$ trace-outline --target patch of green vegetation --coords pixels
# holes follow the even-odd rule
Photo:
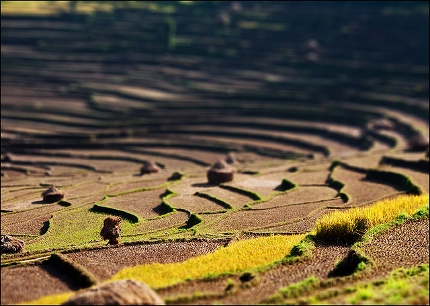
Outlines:
[[[429,296],[429,264],[423,264],[407,269],[402,268],[392,271],[388,278],[358,283],[352,286],[340,287],[343,284],[347,284],[346,279],[338,279],[320,280],[314,277],[308,278],[301,282],[280,289],[279,292],[264,300],[263,303],[268,304],[355,304],[388,304],[392,305],[397,304],[428,304]]]
[[[100,231],[103,225],[104,221],[108,214],[102,212],[94,211],[85,207],[81,207],[73,209],[73,205],[72,207],[54,213],[50,220],[49,229],[44,235],[27,242],[26,249],[29,252],[48,250],[64,249],[98,245],[104,244],[100,236]],[[125,218],[121,223],[121,234],[125,235],[133,233],[138,223],[131,222]]]
[[[298,244],[294,245],[289,254],[283,259],[283,263],[285,264],[289,264],[299,260],[307,259],[307,258],[311,257],[313,249],[315,248],[315,237],[313,234],[309,234]]]
[[[279,292],[269,297],[263,301],[263,303],[272,304],[278,304],[282,303],[286,300],[296,298],[304,295],[318,288],[320,283],[319,279],[312,276],[300,282],[292,284],[286,287],[280,289]]]
[[[197,279],[209,279],[242,273],[241,278],[245,279],[251,279],[253,275],[269,270],[280,264],[290,264],[296,261],[310,256],[317,237],[313,234],[308,235],[280,236],[272,236],[240,241],[220,249],[211,254],[196,257],[181,263],[171,264],[152,264],[125,269],[116,275],[113,279],[131,278],[143,281],[154,287],[162,287],[183,281]],[[342,278],[333,278],[325,281],[321,281],[313,277],[283,289],[263,302],[269,303],[316,303],[356,292],[358,287],[349,287],[342,292],[339,288],[334,288],[355,275]],[[407,271],[402,274],[410,276],[417,275],[426,269],[427,277],[417,287],[426,287],[406,291],[403,296],[418,292],[414,301],[421,301],[428,297],[428,264],[415,270]],[[290,248],[289,254],[282,259],[274,260],[267,260],[265,264],[256,264],[253,260],[262,261],[261,255],[271,253],[280,246]],[[416,211],[412,216],[401,214],[391,225],[398,224],[406,219],[415,220],[429,216],[429,209],[428,204]],[[199,294],[191,296],[181,296],[171,301],[194,301],[200,299],[216,297],[222,295]],[[364,269],[367,259],[360,254],[356,257],[360,260],[353,261],[354,272]],[[367,235],[379,233],[388,227],[380,225],[369,230],[364,237]],[[243,267],[236,270],[225,266],[232,264],[239,264],[239,262],[250,264],[247,268]],[[273,241],[267,245],[263,238],[288,239],[282,243]],[[366,295],[361,293],[356,297],[359,301],[364,295],[369,299],[376,298],[370,294]],[[253,257],[254,249],[259,249],[260,258]],[[364,238],[360,243],[356,243],[354,247],[358,248],[365,242]],[[44,297],[45,304],[50,301],[49,297]],[[318,292],[310,296],[306,293],[316,291]],[[225,258],[231,258],[230,262],[225,262]],[[291,238],[298,239],[294,244]],[[254,245],[260,241],[263,245]],[[58,296],[51,297],[58,301]],[[379,280],[375,285],[382,284]],[[406,301],[413,300],[407,297]],[[343,266],[339,263],[338,267]],[[368,244],[370,240],[366,240]]]
[[[346,258],[339,262],[333,270],[329,274],[330,277],[344,276],[353,274],[354,273],[362,271],[369,265],[373,265],[373,261],[362,253],[361,248],[365,245],[371,243],[373,238],[391,228],[393,228],[402,224],[409,220],[415,221],[424,218],[428,218],[429,214],[429,206],[427,205],[420,208],[411,216],[406,213],[401,213],[393,220],[389,222],[379,224],[367,230],[360,240],[353,245]]]
[[[423,218],[429,218],[429,205],[427,204],[417,210],[414,214],[410,215],[406,213],[400,213],[396,218],[389,222],[379,224],[369,229],[363,236],[360,241],[357,241],[354,245],[358,247],[361,247],[371,242],[373,238],[379,235],[389,229],[400,225],[408,221],[415,221],[419,220]]]
[[[293,190],[299,187],[298,186],[298,185],[292,182],[285,178],[283,178],[281,184],[278,188],[279,190],[284,191],[284,192],[289,190]]]
[[[183,228],[189,229],[202,222],[204,220],[201,218],[196,214],[191,214],[189,219],[188,220],[186,224]]]
[[[367,283],[362,283],[355,286],[344,289],[342,296],[336,298],[336,302],[352,304],[389,304],[391,305],[398,304],[402,305],[407,304],[424,304],[428,303],[429,297],[429,268],[428,263],[407,269],[401,268],[393,271],[388,278]]]
[[[168,213],[175,212],[176,210],[176,208],[171,205],[167,200],[177,195],[178,194],[174,192],[169,189],[166,189],[166,191],[164,195],[162,196],[162,200],[161,204],[165,209],[167,214]]]

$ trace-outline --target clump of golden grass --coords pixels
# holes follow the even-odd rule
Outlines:
[[[224,248],[220,248],[213,253],[191,258],[183,262],[162,264],[156,263],[121,269],[111,280],[128,279],[134,279],[145,283],[154,288],[159,288],[175,284],[190,279],[195,279],[224,274],[243,272],[250,269],[264,266],[285,257],[291,250],[293,246],[301,241],[305,236],[305,234],[288,236],[277,235],[246,240],[238,241],[231,244]]]
[[[382,200],[373,205],[360,208],[354,208],[347,211],[338,211],[321,217],[316,223],[316,239],[322,241],[338,243],[348,243],[356,241],[370,228],[380,224],[392,221],[401,214],[406,214],[411,215],[424,206],[429,203],[429,197],[427,193],[426,195],[410,195],[400,196],[394,199],[388,199]]]

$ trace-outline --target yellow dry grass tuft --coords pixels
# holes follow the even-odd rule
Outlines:
[[[316,223],[316,239],[331,242],[353,242],[363,235],[368,229],[377,225],[391,221],[401,214],[406,214],[411,215],[424,206],[429,203],[429,194],[424,195],[410,195],[400,196],[394,199],[390,199],[382,200],[371,206],[351,209],[347,211],[338,211],[321,217]]]
[[[286,236],[278,235],[276,236],[262,237],[246,240],[236,242],[224,248],[218,249],[213,253],[202,256],[192,258],[183,262],[177,263],[160,264],[158,263],[137,266],[123,269],[111,278],[111,280],[127,279],[130,278],[143,282],[155,289],[175,284],[190,279],[195,279],[209,277],[223,274],[236,273],[266,265],[283,258],[291,251],[292,247],[303,239],[306,235],[300,235]]]

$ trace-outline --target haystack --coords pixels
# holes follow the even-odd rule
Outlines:
[[[112,245],[116,245],[119,244],[120,231],[121,231],[120,223],[122,220],[120,217],[116,216],[108,216],[104,221],[104,225],[100,233],[104,240],[110,239],[109,240],[108,244]]]
[[[25,244],[24,241],[14,237],[7,235],[2,235],[1,238],[1,253],[16,253],[23,252]]]
[[[234,175],[236,171],[237,170],[233,167],[229,165],[223,160],[220,160],[214,164],[211,169],[208,170],[207,175],[207,176],[209,183],[213,184],[218,185],[222,183],[231,181],[234,179]]]
[[[225,160],[228,164],[232,165],[237,163],[236,159],[233,153],[228,153],[225,159]]]
[[[53,203],[59,201],[63,199],[65,195],[65,192],[60,190],[54,186],[51,186],[51,187],[42,193],[43,201],[49,203]]]
[[[129,279],[121,280],[109,283],[88,289],[77,294],[62,304],[64,305],[165,305],[165,304],[161,297],[147,285],[144,283]]]
[[[429,137],[425,137],[423,134],[419,133],[415,133],[410,137],[408,141],[409,149],[413,151],[424,151],[429,148]]]
[[[160,171],[160,167],[154,162],[150,161],[145,161],[144,160],[143,165],[140,170],[141,175],[146,174],[154,173],[158,173]]]

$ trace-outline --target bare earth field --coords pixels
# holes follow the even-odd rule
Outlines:
[[[273,235],[310,234],[319,218],[331,212],[372,205],[377,201],[407,194],[429,194],[429,163],[428,2],[342,2],[272,1],[168,2],[146,1],[139,4],[123,1],[106,10],[99,7],[87,13],[84,2],[55,11],[26,8],[2,1],[1,46],[1,233],[24,240],[25,252],[1,255],[1,305],[24,303],[46,296],[80,290],[87,286],[49,259],[52,253],[61,254],[69,263],[82,269],[98,283],[107,281],[123,268],[154,263],[178,263],[217,251],[238,241]],[[362,248],[373,264],[362,272],[332,277],[336,265],[347,257],[352,245],[317,244],[307,258],[255,272],[253,281],[242,281],[241,273],[182,281],[175,285],[154,289],[167,304],[248,304],[271,303],[270,297],[282,288],[314,276],[339,291],[351,285],[382,280],[397,268],[409,268],[429,263],[429,219],[425,218],[385,230]],[[120,245],[110,246],[99,234],[105,217],[115,214],[122,217]],[[235,170],[233,181],[210,185],[206,172],[219,160],[228,161]],[[52,185],[66,193],[62,201],[44,202],[41,194]],[[160,171],[142,175],[141,168],[147,160],[155,163]],[[333,296],[324,300],[328,303],[345,302]]]

